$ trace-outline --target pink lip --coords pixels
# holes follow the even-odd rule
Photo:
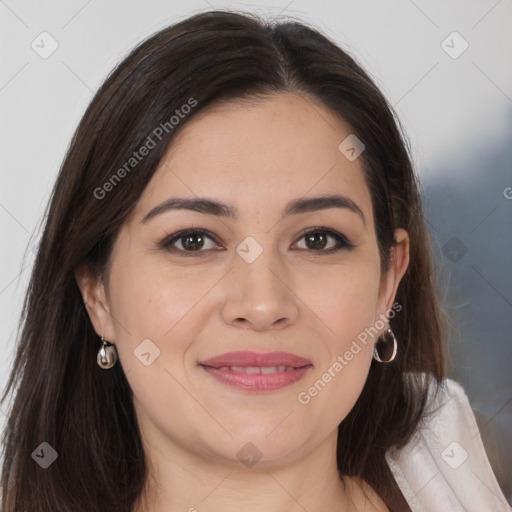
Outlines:
[[[247,351],[238,351],[223,354],[199,363],[209,374],[222,383],[240,390],[251,391],[270,391],[279,389],[300,380],[313,366],[310,361],[290,353],[280,352],[273,352],[264,354]],[[291,369],[270,373],[247,373],[232,370],[228,367],[272,367],[274,366],[294,367]]]
[[[280,352],[260,353],[248,351],[238,351],[234,352],[229,352],[198,363],[201,365],[217,368],[228,366],[255,367],[288,366],[292,366],[296,368],[300,368],[305,366],[312,365],[311,361],[287,352]]]

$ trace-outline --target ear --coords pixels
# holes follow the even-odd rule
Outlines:
[[[115,337],[113,321],[111,314],[103,281],[97,276],[86,266],[81,266],[75,272],[75,278],[79,288],[90,319],[95,331],[98,336],[104,336],[106,341],[113,342]]]
[[[384,314],[392,308],[395,298],[398,286],[408,267],[409,263],[409,235],[403,228],[397,228],[394,233],[396,244],[391,248],[390,255],[390,265],[388,271],[382,275],[379,294],[379,313]]]

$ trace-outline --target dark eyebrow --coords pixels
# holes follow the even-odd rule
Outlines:
[[[154,217],[170,210],[177,210],[184,209],[206,214],[233,219],[239,219],[239,213],[236,207],[207,198],[171,198],[151,209],[142,219],[141,223],[145,223]],[[302,198],[294,200],[288,203],[285,208],[282,215],[282,219],[288,216],[303,213],[333,208],[342,208],[351,211],[360,216],[365,225],[365,218],[363,212],[355,202],[345,196],[337,195],[326,196],[310,198]]]

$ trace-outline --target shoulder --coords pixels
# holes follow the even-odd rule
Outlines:
[[[401,450],[391,449],[386,453],[386,458],[398,484],[411,507],[415,512],[434,510],[455,512],[491,510],[496,511],[512,511],[501,491],[488,460],[474,415],[467,396],[462,386],[452,379],[445,379],[437,386],[432,377],[425,413],[417,431],[406,445]],[[419,381],[430,377],[420,376]]]

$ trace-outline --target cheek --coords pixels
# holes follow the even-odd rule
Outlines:
[[[158,258],[134,255],[124,258],[118,258],[111,274],[111,282],[113,309],[119,322],[124,321],[126,328],[120,332],[121,338],[129,331],[131,337],[146,337],[151,334],[158,338],[164,337],[175,324],[188,314],[208,288],[208,281],[212,281],[210,272],[210,278],[198,272],[192,268],[178,268],[169,263],[164,257]]]
[[[341,350],[363,331],[374,323],[378,306],[380,272],[376,265],[368,263],[367,258],[361,258],[359,262],[333,268],[325,268],[314,273],[304,274],[309,276],[301,279],[298,295],[320,321],[331,349]]]
[[[142,260],[134,260],[118,260],[112,269],[111,283],[112,314],[116,336],[116,343],[121,361],[126,372],[134,366],[138,369],[141,363],[139,355],[150,352],[151,367],[168,367],[172,362],[174,366],[183,359],[183,354],[199,326],[199,322],[193,320],[200,308],[195,307],[211,285],[198,278],[197,273],[172,271],[167,263],[144,264]]]
[[[367,377],[373,354],[373,340],[371,334],[376,318],[380,274],[373,267],[366,265],[355,265],[337,272],[331,272],[325,276],[316,276],[315,285],[310,287],[308,306],[320,319],[324,357],[301,387],[300,393],[297,397],[298,403],[309,409],[309,414],[321,414],[325,421],[325,425],[332,428],[346,417],[359,397]]]
[[[112,301],[115,307],[116,346],[122,367],[139,408],[164,430],[172,424],[177,431],[187,431],[188,410],[193,402],[183,387],[189,388],[186,360],[187,350],[199,336],[203,325],[199,317],[206,318],[205,299],[200,300],[216,281],[211,275],[208,280],[191,276],[193,272],[185,273],[170,272],[169,265],[152,264],[145,266],[141,264],[121,262],[111,275]],[[201,409],[194,413],[201,416]]]

